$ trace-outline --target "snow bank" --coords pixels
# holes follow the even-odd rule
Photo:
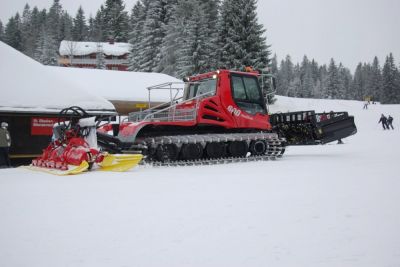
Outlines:
[[[65,40],[61,42],[59,50],[60,55],[64,56],[68,56],[72,54],[78,56],[84,55],[88,55],[94,53],[98,53],[99,49],[105,54],[111,56],[121,56],[130,53],[131,47],[130,43],[120,43],[116,42],[112,44],[105,42],[81,42],[67,41]]]
[[[364,104],[363,102],[351,100],[340,100],[318,99],[294,98],[276,95],[277,102],[270,106],[270,111],[274,113],[279,112],[287,112],[303,110],[314,110],[317,112],[344,111],[351,110],[357,110],[359,106],[362,108]]]
[[[87,110],[98,111],[115,111],[114,106],[109,102],[96,94],[88,93],[77,83],[72,80],[65,79],[63,76],[51,71],[51,70],[7,45],[0,41],[0,62],[1,86],[0,111],[45,112],[57,112],[62,109],[71,106],[79,106]]]
[[[92,69],[57,67],[46,67],[53,72],[58,74],[67,80],[74,81],[91,93],[99,95],[109,100],[140,101],[148,102],[148,92],[147,87],[170,82],[179,83],[182,81],[165,74],[155,73],[135,72],[115,71]],[[169,90],[155,90],[151,92],[151,100],[158,102],[166,102],[170,101],[170,94]],[[173,85],[176,87],[183,88],[183,85]]]

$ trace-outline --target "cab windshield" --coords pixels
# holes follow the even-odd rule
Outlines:
[[[257,77],[252,76],[248,76],[236,74],[232,74],[231,78],[232,86],[232,91],[233,97],[235,101],[239,108],[250,114],[265,113],[265,106],[264,101],[258,81]]]
[[[190,83],[187,85],[185,95],[185,100],[191,99],[201,95],[203,95],[207,93],[211,93],[207,96],[209,96],[215,93],[216,89],[217,81],[217,79],[204,79],[206,80],[201,80],[196,82]]]

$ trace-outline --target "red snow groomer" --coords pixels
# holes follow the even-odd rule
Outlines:
[[[76,174],[92,169],[96,164],[96,169],[114,171],[125,171],[137,165],[141,159],[143,155],[114,155],[107,152],[102,152],[97,144],[96,127],[95,117],[91,117],[82,109],[78,107],[71,107],[61,111],[59,122],[54,126],[52,140],[41,156],[32,161],[31,168],[52,173],[61,175]]]
[[[262,160],[281,157],[287,145],[301,145],[322,144],[350,136],[356,133],[357,129],[354,123],[354,118],[345,112],[333,112],[329,114],[329,119],[323,121],[319,120],[320,116],[313,111],[302,111],[289,113],[269,114],[264,85],[268,87],[270,91],[275,91],[275,82],[272,75],[264,75],[251,70],[245,72],[226,70],[216,71],[194,76],[187,79],[182,98],[178,97],[178,93],[173,96],[174,87],[172,83],[149,87],[149,107],[151,90],[169,89],[171,97],[170,102],[141,111],[129,114],[128,121],[117,125],[106,125],[98,130],[99,145],[110,152],[139,151],[146,157],[146,162],[156,165],[179,165],[208,164],[224,162],[249,161]]]

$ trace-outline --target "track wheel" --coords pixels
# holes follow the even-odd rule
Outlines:
[[[280,156],[281,156],[285,153],[286,147],[286,142],[282,142],[281,145],[281,149],[279,155]]]
[[[174,161],[177,159],[178,155],[178,149],[176,145],[174,144],[164,144],[158,146],[155,155],[157,160],[163,162]]]
[[[206,153],[209,158],[221,158],[225,157],[227,153],[226,148],[226,144],[224,143],[212,142],[214,143],[208,143],[206,147]]]
[[[261,140],[255,140],[250,143],[250,151],[252,155],[257,156],[263,155],[265,154],[267,149],[267,145],[265,141]]]
[[[267,154],[271,156],[276,156],[278,152],[277,148],[278,150],[278,148],[276,143],[274,141],[272,144],[271,142],[268,146]]]
[[[246,141],[232,141],[234,142],[230,142],[228,146],[228,150],[229,154],[233,157],[244,157],[247,155],[248,149],[248,145]]]
[[[183,144],[181,150],[181,158],[184,160],[194,160],[199,159],[202,157],[203,153],[203,148],[201,144]]]

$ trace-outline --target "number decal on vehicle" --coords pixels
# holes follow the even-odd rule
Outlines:
[[[241,110],[238,109],[233,107],[234,106],[229,105],[231,106],[228,106],[227,110],[232,114],[237,117],[241,115]]]

